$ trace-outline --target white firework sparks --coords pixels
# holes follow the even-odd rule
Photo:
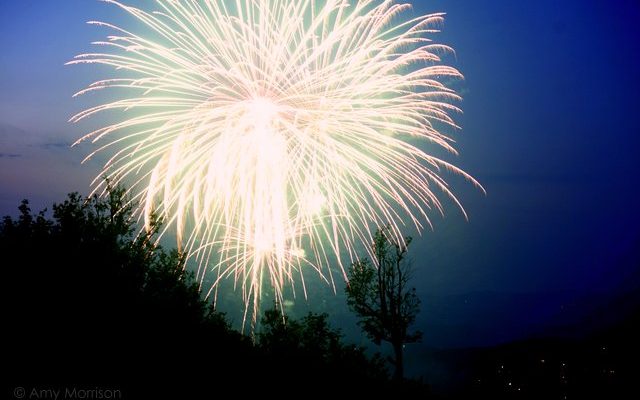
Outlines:
[[[334,279],[329,264],[336,261],[343,273],[341,255],[353,260],[358,245],[371,242],[371,230],[387,224],[398,237],[405,222],[422,230],[430,209],[444,211],[437,192],[460,204],[440,174],[443,169],[461,174],[478,186],[472,177],[449,163],[428,154],[407,140],[417,138],[454,153],[453,140],[438,130],[438,125],[456,127],[453,116],[459,96],[442,82],[443,78],[462,78],[457,69],[441,64],[440,54],[450,51],[448,47],[432,43],[428,37],[442,20],[442,13],[406,18],[410,5],[392,1],[302,0],[156,0],[157,11],[150,12],[108,0],[133,16],[144,33],[137,34],[106,23],[91,21],[114,31],[107,41],[94,42],[108,51],[80,55],[68,64],[102,64],[116,68],[117,77],[98,81],[77,94],[108,88],[121,88],[121,99],[81,111],[71,119],[74,123],[100,112],[117,110],[118,121],[81,137],[104,144],[94,152],[111,150],[113,155],[101,172],[116,183],[126,181],[148,225],[151,212],[158,212],[176,231],[180,248],[197,263],[200,282],[211,271],[215,276],[214,291],[220,279],[231,277],[241,286],[248,309],[257,312],[264,280],[274,288],[276,298],[282,299],[283,287],[299,275],[304,289],[304,270],[311,267],[332,284]]]

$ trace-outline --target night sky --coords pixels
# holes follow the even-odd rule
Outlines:
[[[606,302],[623,291],[635,289],[640,261],[638,187],[640,133],[638,126],[640,83],[640,4],[636,0],[604,1],[477,1],[414,1],[415,13],[447,12],[446,21],[435,41],[452,46],[457,52],[446,60],[463,72],[465,80],[454,85],[464,95],[463,114],[456,119],[463,128],[456,136],[460,157],[447,157],[479,180],[487,190],[486,197],[461,179],[449,176],[469,215],[469,222],[451,206],[445,219],[433,214],[434,230],[426,232],[412,243],[414,281],[424,305],[418,323],[425,333],[425,345],[436,347],[487,345],[543,332],[553,325],[570,323],[574,315]],[[87,99],[71,99],[72,94],[101,75],[95,68],[63,65],[75,55],[90,50],[89,42],[103,38],[108,31],[86,25],[85,21],[96,19],[123,25],[129,22],[116,7],[90,0],[38,1],[3,1],[0,6],[0,215],[16,215],[20,199],[29,198],[35,210],[62,200],[69,191],[87,193],[91,179],[99,172],[99,160],[80,165],[90,146],[69,149],[69,145],[88,130],[90,124],[71,125],[67,118],[88,105]],[[306,306],[313,310],[318,299],[310,298]]]

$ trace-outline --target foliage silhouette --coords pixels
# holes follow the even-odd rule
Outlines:
[[[396,239],[389,227],[375,231],[373,246],[374,263],[365,258],[353,263],[348,273],[348,283],[346,290],[348,306],[358,315],[360,326],[375,344],[380,345],[381,341],[388,341],[394,349],[394,358],[390,359],[395,368],[394,379],[401,381],[404,377],[403,352],[404,344],[420,341],[422,334],[418,331],[409,333],[409,327],[414,323],[420,304],[414,288],[409,288],[410,266],[405,256],[412,238]]]
[[[182,395],[187,393],[180,383],[188,380],[179,371],[189,367],[189,380],[200,374],[196,366],[201,356],[198,343],[207,343],[205,353],[216,355],[217,363],[208,368],[211,373],[231,374],[241,369],[239,358],[253,355],[251,341],[231,329],[224,318],[203,301],[191,274],[185,271],[183,257],[176,251],[165,251],[153,242],[160,222],[153,220],[151,232],[138,232],[132,219],[132,207],[125,197],[123,188],[111,188],[107,199],[86,198],[74,193],[62,203],[53,206],[52,220],[47,219],[45,210],[33,216],[26,200],[19,206],[20,214],[16,220],[5,216],[0,226],[0,246],[7,283],[9,330],[5,340],[10,350],[6,361],[11,367],[11,374],[17,382],[39,384],[43,383],[100,382],[124,390],[134,398],[154,396],[154,390],[166,394],[172,388]]]
[[[383,361],[377,354],[370,358],[365,353],[365,348],[343,344],[342,335],[339,330],[331,328],[328,323],[328,315],[311,313],[300,319],[296,320],[283,315],[275,305],[272,309],[266,310],[262,319],[257,337],[257,344],[280,365],[283,370],[287,370],[299,382],[315,380],[314,376],[323,376],[327,378],[337,387],[347,387],[356,382],[366,383],[369,387],[379,388],[381,382],[386,382],[388,377]],[[298,370],[298,365],[306,365],[307,371]],[[368,391],[360,388],[360,394]]]
[[[224,316],[203,301],[193,276],[185,270],[185,259],[177,251],[166,251],[154,242],[161,221],[153,219],[151,232],[139,232],[132,216],[133,205],[126,197],[123,188],[110,188],[105,199],[70,194],[63,203],[54,205],[50,219],[46,210],[33,215],[26,200],[20,205],[18,218],[5,217],[0,224],[0,252],[2,259],[7,326],[5,335],[7,382],[10,391],[17,386],[29,388],[56,387],[60,390],[74,385],[120,389],[124,398],[208,398],[222,386],[241,391],[243,395],[260,394],[276,385],[287,388],[280,396],[299,395],[293,389],[303,387],[316,393],[334,394],[337,390],[365,394],[381,393],[391,387],[380,358],[369,358],[361,348],[343,344],[340,332],[329,327],[326,314],[311,314],[299,321],[290,320],[275,310],[266,311],[256,342],[232,329]]]

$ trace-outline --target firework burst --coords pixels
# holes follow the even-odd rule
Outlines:
[[[273,287],[276,298],[282,299],[283,287],[298,275],[305,294],[304,271],[311,268],[331,284],[334,278],[328,264],[337,263],[344,274],[342,256],[353,260],[360,245],[371,241],[371,230],[388,225],[394,234],[400,236],[400,225],[409,224],[422,229],[431,209],[444,212],[438,193],[460,204],[441,176],[442,169],[460,174],[477,184],[467,173],[413,145],[415,138],[455,153],[452,139],[439,131],[440,126],[456,127],[453,116],[459,96],[443,83],[443,79],[462,77],[455,68],[441,65],[440,55],[451,50],[427,39],[443,19],[442,13],[408,18],[409,5],[390,1],[294,0],[156,0],[157,11],[150,12],[109,0],[137,20],[138,34],[103,22],[88,22],[110,28],[114,33],[106,41],[94,42],[107,51],[79,55],[68,64],[101,64],[116,68],[117,76],[95,82],[78,94],[109,88],[121,89],[119,99],[81,111],[70,120],[76,122],[103,111],[117,111],[115,123],[99,128],[80,139],[103,144],[93,152],[109,151],[112,155],[99,176],[108,175],[114,183],[126,181],[148,227],[152,211],[164,216],[166,229],[176,229],[179,247],[197,264],[200,283],[212,273],[214,278],[208,294],[215,294],[221,279],[231,277],[241,286],[248,310],[258,311],[263,284]]]

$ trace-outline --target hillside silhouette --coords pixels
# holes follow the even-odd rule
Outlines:
[[[326,315],[311,314],[300,321],[290,321],[285,327],[281,314],[272,312],[264,315],[261,332],[256,341],[231,329],[224,316],[202,300],[192,276],[183,269],[184,261],[176,251],[167,251],[154,245],[154,232],[138,234],[131,221],[132,210],[125,202],[123,189],[111,189],[111,195],[104,200],[71,194],[63,203],[54,205],[51,220],[45,212],[33,214],[26,200],[20,206],[20,215],[15,219],[5,217],[0,228],[0,250],[3,257],[6,328],[4,338],[7,391],[18,386],[26,388],[64,388],[74,385],[120,389],[123,398],[193,398],[216,397],[221,386],[242,395],[256,395],[276,390],[285,398],[304,390],[315,394],[334,393],[337,388],[362,394],[400,390],[390,382],[381,360],[365,356],[364,349],[343,343],[340,332],[328,326]]]
[[[277,392],[279,397],[351,395],[370,397],[533,399],[550,398],[626,398],[638,391],[635,384],[640,356],[640,308],[635,285],[587,315],[573,316],[563,330],[552,330],[537,338],[484,348],[433,350],[422,354],[423,361],[433,361],[446,366],[447,383],[433,392],[419,381],[392,381],[381,356],[370,356],[363,348],[345,343],[339,330],[330,326],[328,314],[311,314],[297,320],[282,316],[278,307],[264,311],[253,338],[233,330],[224,316],[203,300],[191,274],[185,271],[183,258],[177,251],[168,251],[154,244],[154,236],[161,223],[153,220],[151,232],[141,233],[136,229],[122,189],[112,188],[108,198],[86,198],[74,193],[50,212],[32,213],[26,200],[20,205],[18,218],[5,217],[0,224],[0,248],[4,277],[5,310],[4,360],[8,394],[16,387],[39,388],[96,387],[119,389],[123,398],[215,398],[222,387],[243,396]],[[624,310],[624,317],[607,319],[611,309]],[[596,319],[611,321],[609,328],[599,330]]]

